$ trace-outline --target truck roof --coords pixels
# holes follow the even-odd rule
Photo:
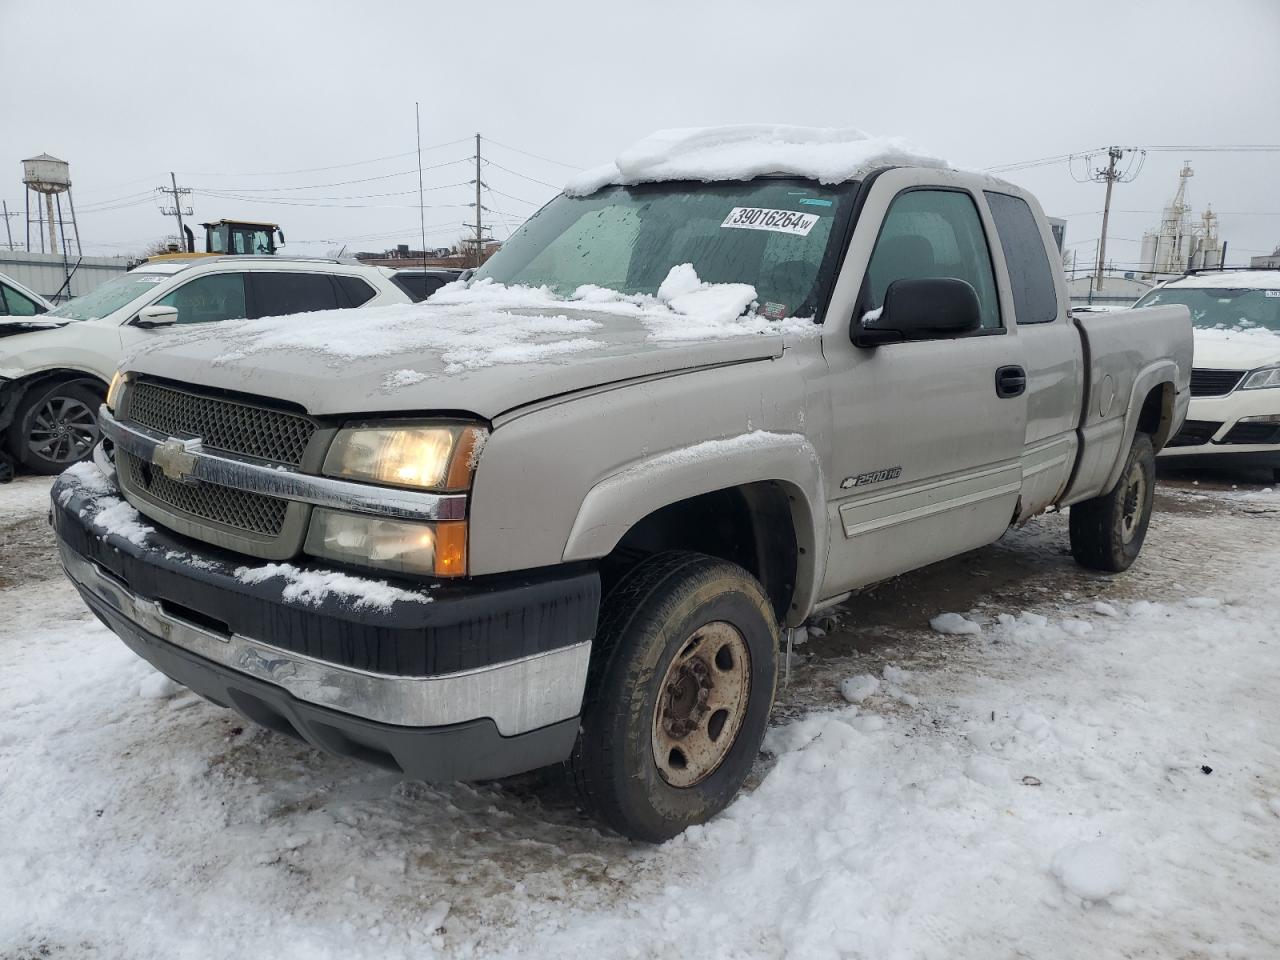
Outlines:
[[[607,185],[622,185],[679,180],[719,181],[748,180],[767,175],[794,175],[832,184],[856,179],[877,168],[889,166],[918,166],[949,168],[949,164],[900,138],[873,136],[854,128],[823,128],[768,124],[747,124],[699,128],[661,129],[623,151],[613,162],[577,174],[564,188],[570,196],[585,196]]]

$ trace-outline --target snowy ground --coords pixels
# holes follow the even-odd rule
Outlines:
[[[0,959],[74,957],[681,957],[910,958],[1280,957],[1280,495],[1250,484],[1164,487],[1141,564],[1119,578],[1085,574],[1069,562],[1062,517],[1046,517],[992,547],[885,584],[837,612],[836,622],[802,645],[750,792],[717,821],[656,849],[602,835],[580,818],[562,782],[536,776],[505,785],[427,787],[315,752],[169,687],[90,618],[54,565],[43,517],[45,481],[28,479],[0,490]],[[927,624],[947,611],[980,625],[978,634],[941,634]]]

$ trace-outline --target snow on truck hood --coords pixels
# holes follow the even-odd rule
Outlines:
[[[702,284],[688,264],[673,268],[658,297],[630,296],[597,287],[581,287],[570,298],[558,297],[546,288],[511,287],[484,280],[467,289],[451,285],[422,303],[225,322],[178,333],[126,360],[127,370],[290,401],[317,415],[416,410],[469,412],[489,418],[523,404],[608,383],[709,365],[780,356],[784,337],[816,337],[821,329],[809,319],[774,321],[743,312],[756,298],[749,284]]]
[[[872,136],[853,128],[820,128],[767,124],[749,124],[701,128],[679,128],[658,131],[623,151],[615,161],[577,174],[564,188],[569,196],[585,196],[605,186],[676,180],[720,181],[749,179],[770,174],[789,174],[813,179],[823,183],[837,183],[855,179],[878,167],[897,165],[948,167],[947,162],[925,153],[901,138]]]

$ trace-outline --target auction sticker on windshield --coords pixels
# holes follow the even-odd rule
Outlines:
[[[749,207],[734,207],[721,224],[722,228],[763,230],[803,236],[807,236],[820,218],[818,215],[787,210]]]

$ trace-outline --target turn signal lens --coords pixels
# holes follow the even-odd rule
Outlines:
[[[317,507],[313,512],[304,548],[312,556],[387,570],[397,573],[421,576],[455,577],[464,575],[466,570],[466,521],[448,521],[433,523],[421,523],[386,520],[371,516],[345,513]]]

